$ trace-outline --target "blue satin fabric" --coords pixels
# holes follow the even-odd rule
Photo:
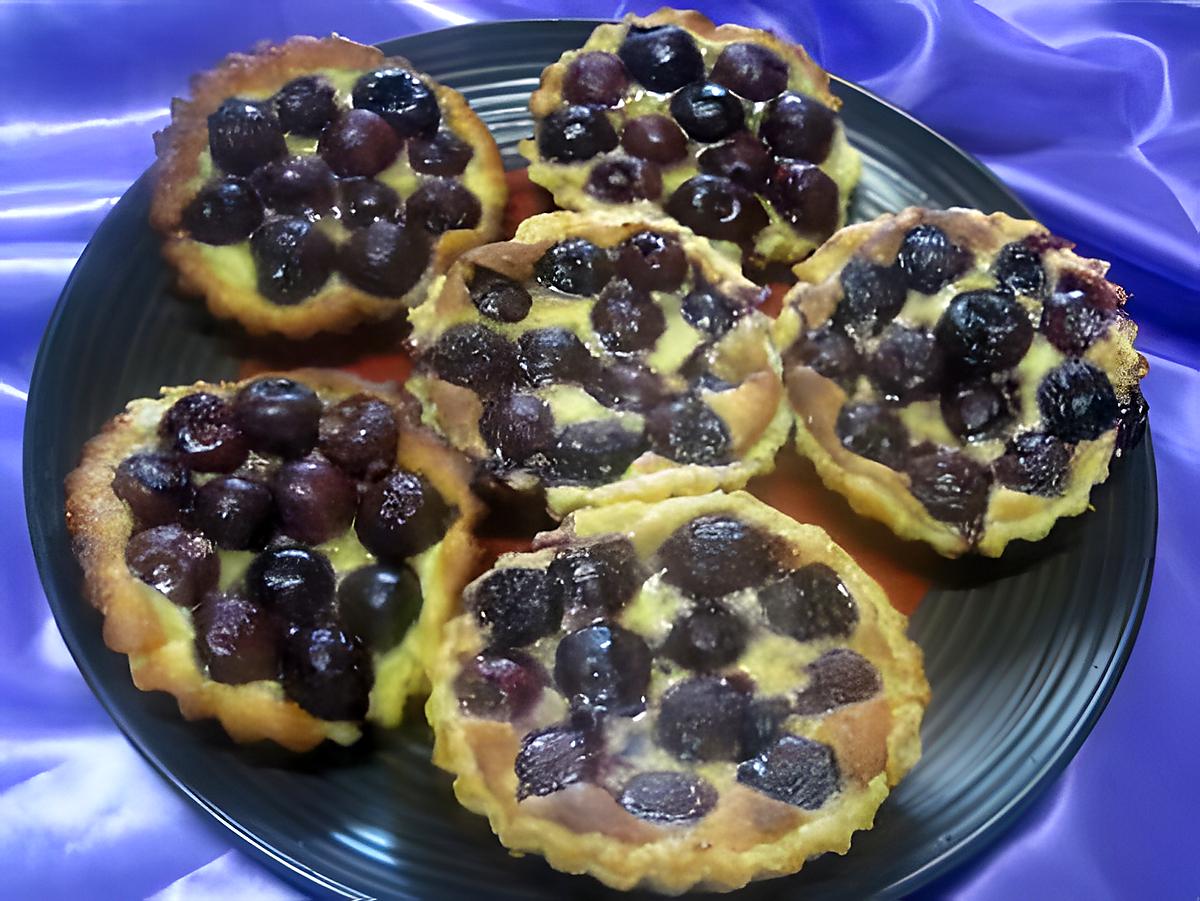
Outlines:
[[[700,3],[716,19],[774,28],[803,41],[825,67],[888,98],[986,161],[1054,230],[1080,241],[1082,252],[1113,260],[1112,276],[1128,288],[1152,371],[1144,386],[1151,405],[1161,496],[1158,564],[1148,613],[1124,678],[1093,734],[1057,784],[986,854],[921,894],[978,899],[1195,897],[1200,883],[1195,824],[1200,792],[1193,768],[1200,727],[1196,534],[1200,534],[1200,312],[1200,7],[1183,3],[1111,2],[830,0],[804,4]],[[626,3],[426,0],[342,3],[290,0],[153,2],[8,3],[0,6],[0,467],[3,626],[0,630],[0,897],[295,897],[150,770],[118,733],[79,677],[46,607],[29,551],[20,490],[20,434],[29,374],[42,328],[73,262],[109,207],[152,159],[151,132],[166,122],[168,98],[184,90],[188,74],[260,39],[336,31],[367,42],[468,21],[553,15],[611,17],[629,11]]]

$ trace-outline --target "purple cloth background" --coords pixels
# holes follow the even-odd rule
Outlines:
[[[1200,892],[1197,816],[1200,785],[1191,768],[1200,742],[1199,559],[1194,550],[1200,523],[1200,136],[1200,7],[1189,3],[914,0],[905,3],[840,0],[783,7],[731,0],[698,4],[716,19],[775,28],[804,42],[824,66],[883,95],[985,160],[1054,230],[1079,240],[1083,252],[1113,260],[1112,276],[1135,294],[1131,308],[1143,327],[1139,344],[1153,364],[1145,389],[1151,405],[1161,502],[1157,568],[1149,608],[1127,671],[1100,723],[1063,776],[992,850],[921,894],[978,899],[1197,897]],[[335,30],[367,42],[468,21],[563,14],[609,18],[627,12],[626,3],[429,0],[333,3],[306,0],[102,2],[0,4],[0,498],[0,561],[0,897],[296,897],[160,779],[125,741],[83,683],[57,632],[36,577],[22,513],[20,443],[25,394],[40,334],[73,262],[108,209],[152,159],[150,132],[165,123],[168,98],[185,90],[186,76],[259,39]]]

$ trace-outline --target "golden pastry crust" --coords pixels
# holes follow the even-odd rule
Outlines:
[[[451,622],[435,668],[427,713],[435,733],[434,762],[455,775],[455,794],[466,808],[487,816],[496,835],[515,854],[540,853],[558,870],[589,874],[617,889],[644,887],[671,894],[696,889],[728,891],[755,880],[797,872],[810,857],[827,852],[846,853],[854,831],[871,827],[877,807],[920,757],[919,726],[929,695],[920,649],[904,636],[907,620],[889,604],[885,594],[819,527],[800,524],[743,492],[675,499],[652,504],[634,502],[576,511],[555,532],[538,536],[533,554],[505,555],[497,566],[544,567],[557,551],[598,536],[625,535],[645,561],[672,532],[699,516],[730,515],[775,537],[788,567],[824,564],[832,569],[858,605],[858,620],[849,635],[802,643],[761,627],[737,661],[719,672],[749,674],[763,691],[775,694],[805,687],[804,667],[820,654],[845,647],[866,658],[882,678],[874,694],[816,715],[789,715],[781,728],[830,747],[841,774],[839,787],[813,810],[786,803],[734,778],[735,764],[718,761],[697,764],[694,770],[719,790],[715,806],[697,819],[671,823],[635,816],[615,800],[618,793],[603,775],[543,795],[531,794],[519,801],[515,763],[524,733],[545,728],[546,719],[564,714],[566,701],[548,689],[531,712],[517,716],[517,723],[471,716],[457,698],[455,684],[463,665],[484,647],[476,616],[467,613]],[[680,595],[654,574],[615,620],[645,637],[652,649],[664,639]],[[636,739],[606,745],[646,756],[641,765],[619,755],[598,766],[599,774],[677,769],[681,763],[663,748],[648,750]],[[656,659],[647,693],[652,713],[665,686],[687,675],[665,658]],[[621,721],[635,736],[643,715]],[[522,652],[539,660],[544,653],[537,643]]]
[[[420,301],[435,278],[463,251],[499,237],[508,190],[500,153],[489,131],[459,93],[417,72],[436,95],[445,125],[475,152],[460,180],[479,198],[482,212],[477,227],[447,231],[433,240],[429,263],[419,281],[401,297],[383,297],[361,290],[335,272],[318,292],[294,305],[275,304],[260,294],[251,275],[234,274],[216,258],[226,251],[191,239],[180,225],[184,209],[202,187],[213,168],[208,157],[207,117],[228,97],[268,97],[293,78],[308,74],[334,71],[358,74],[385,66],[396,66],[416,71],[404,58],[384,56],[380,50],[335,35],[325,38],[296,36],[279,45],[263,44],[249,54],[233,53],[211,70],[192,78],[190,100],[176,99],[172,102],[172,124],[155,135],[157,181],[149,221],[164,236],[163,255],[177,270],[180,290],[204,297],[211,312],[222,319],[235,319],[251,334],[277,333],[298,340],[325,331],[346,331],[362,321],[388,318]],[[407,172],[406,152],[402,149],[398,159],[380,177],[393,170]],[[238,269],[253,268],[248,261]]]
[[[578,55],[593,51],[616,52],[630,27],[679,26],[698,40],[708,68],[724,46],[734,43],[752,43],[764,46],[782,58],[790,70],[788,89],[808,95],[836,112],[842,103],[830,90],[830,75],[816,64],[801,45],[784,40],[770,32],[732,24],[716,25],[699,11],[662,8],[647,16],[627,15],[620,23],[600,25],[580,49],[566,51],[559,60],[543,71],[538,89],[531,95],[530,108],[537,123],[564,104],[563,85],[568,66]],[[569,209],[611,209],[614,205],[585,191],[586,180],[597,159],[565,163],[542,159],[535,138],[522,140],[518,150],[530,162],[530,179],[551,191],[558,206]],[[770,202],[763,202],[770,221],[756,236],[751,249],[759,260],[791,263],[811,253],[829,233],[818,235],[801,232],[780,216]],[[861,173],[861,157],[848,142],[841,120],[837,119],[830,154],[819,166],[837,185],[839,192],[838,227],[845,223],[850,197]],[[698,172],[696,155],[704,146],[693,143],[685,160],[664,166],[662,200],[639,200],[623,205],[643,215],[661,214],[664,199],[680,184]],[[666,113],[669,97],[659,98],[639,88],[630,88],[636,93],[629,98],[637,115],[653,112]],[[618,131],[628,116],[624,105],[608,112]],[[752,103],[749,109],[752,123],[764,103]]]
[[[197,660],[190,613],[132,575],[125,562],[125,548],[135,526],[128,505],[111,490],[115,468],[131,454],[154,445],[161,416],[180,397],[201,390],[228,397],[254,378],[241,382],[203,383],[163,389],[160,398],[134,400],[85,445],[79,466],[66,478],[66,516],[73,548],[83,570],[86,597],[104,616],[104,641],[111,650],[127,655],[134,683],[143,691],[162,690],[174,695],[185,719],[216,718],[236,742],[270,739],[293,751],[307,751],[326,739],[351,745],[360,735],[359,723],[320,720],[284,696],[279,682],[261,681],[235,685],[210,680]],[[396,464],[425,475],[459,513],[440,542],[411,561],[422,583],[423,605],[419,618],[398,647],[378,656],[368,718],[387,726],[398,724],[406,699],[427,689],[426,671],[444,624],[457,610],[459,596],[479,557],[471,530],[483,511],[469,488],[469,469],[459,456],[415,423],[414,403],[394,388],[367,382],[342,372],[312,369],[280,373],[310,386],[324,399],[335,401],[363,391],[386,401],[395,409],[401,428]]]
[[[590,299],[560,300],[542,290],[526,318],[511,324],[483,318],[471,301],[468,281],[478,265],[527,283],[539,258],[559,240],[583,236],[601,248],[610,248],[638,232],[650,230],[675,238],[709,283],[727,296],[748,298],[749,307],[759,303],[763,292],[743,277],[736,263],[714,249],[709,242],[669,219],[631,218],[615,212],[555,212],[524,220],[512,241],[483,246],[468,252],[433,289],[426,303],[411,311],[417,367],[407,386],[424,404],[424,421],[445,436],[456,447],[482,463],[495,462],[478,428],[485,405],[474,391],[439,378],[422,361],[448,329],[461,323],[482,322],[513,342],[529,328],[553,325],[569,328],[609,366],[615,357],[606,354],[589,322]],[[711,465],[678,462],[648,450],[636,458],[621,475],[603,484],[547,484],[529,468],[500,471],[500,477],[521,491],[544,487],[549,511],[556,517],[583,506],[740,488],[753,476],[773,470],[776,451],[786,439],[790,424],[777,355],[769,339],[769,320],[753,308],[713,344],[711,372],[736,386],[724,391],[700,391],[703,401],[721,420],[729,434],[729,462]],[[656,292],[668,316],[667,328],[646,361],[652,368],[671,375],[708,337],[682,320],[677,300],[664,299],[684,291]],[[640,414],[606,409],[578,386],[569,386],[572,403],[585,406],[569,420],[617,419],[636,429],[643,426]],[[539,390],[554,404],[568,386],[554,384]]]
[[[1106,373],[1122,410],[1142,403],[1138,383],[1148,369],[1145,359],[1132,347],[1137,327],[1124,313],[1125,292],[1104,280],[1108,263],[1076,256],[1070,243],[1055,237],[1035,221],[959,208],[938,211],[912,208],[842,229],[808,260],[793,269],[800,282],[788,293],[775,328],[776,343],[785,357],[785,378],[797,423],[797,449],[811,460],[825,485],[843,495],[858,513],[881,521],[902,537],[925,541],[944,556],[955,557],[970,551],[997,557],[1014,538],[1035,541],[1045,537],[1059,518],[1077,515],[1088,509],[1091,488],[1107,479],[1111,459],[1118,454],[1119,421],[1093,439],[1075,442],[1060,493],[1042,496],[993,483],[982,522],[966,530],[936,518],[913,493],[911,476],[844,448],[835,430],[838,413],[849,399],[872,401],[878,393],[864,376],[850,386],[825,377],[794,356],[801,348],[803,333],[826,325],[841,303],[840,272],[852,258],[882,266],[892,265],[908,230],[923,224],[935,226],[971,253],[968,268],[932,296],[910,289],[896,321],[907,326],[932,329],[951,300],[962,291],[993,289],[998,283],[991,271],[999,251],[1011,243],[1033,248],[1045,275],[1045,289],[1032,295],[1018,292],[1017,299],[1029,314],[1035,332],[1031,346],[1013,372],[1011,421],[1000,432],[965,441],[952,433],[941,416],[936,398],[907,404],[898,413],[915,441],[923,440],[966,453],[985,468],[993,465],[1014,433],[1037,430],[1044,424],[1036,394],[1043,375],[1072,356],[1057,349],[1039,330],[1044,299],[1048,300],[1060,275],[1067,272],[1108,292],[1116,308],[1102,335],[1084,351],[1081,358]]]

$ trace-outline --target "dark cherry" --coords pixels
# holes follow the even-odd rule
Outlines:
[[[259,104],[229,97],[207,119],[210,151],[214,165],[225,173],[246,176],[261,165],[284,155],[287,150],[283,129],[274,113]]]
[[[245,460],[248,451],[246,439],[237,422],[231,407],[225,400],[211,393],[198,392],[181,397],[165,413],[160,423],[159,432],[169,446],[178,454],[180,462],[194,470],[205,472],[232,472]]]
[[[460,707],[467,715],[479,718],[503,721],[511,721],[522,717],[534,708],[542,694],[546,678],[540,664],[526,655],[514,650],[502,654],[493,652],[481,654],[465,662],[454,683],[455,692]]]
[[[666,320],[662,308],[651,299],[649,295],[634,288],[622,278],[606,286],[591,311],[591,322],[602,344],[611,352],[617,354],[631,354],[651,349],[666,328]]]
[[[337,590],[337,601],[340,619],[352,633],[360,637],[372,651],[385,652],[400,644],[410,627],[419,617],[422,601],[421,584],[414,571],[406,565],[396,567],[379,564],[372,564],[355,569],[343,578]]]
[[[441,121],[441,114],[435,94],[415,73],[403,68],[389,68],[366,74],[359,78],[351,92],[354,107],[372,111],[383,117],[399,136],[404,138],[435,134]]]
[[[337,251],[329,237],[304,218],[279,218],[267,221],[250,236],[250,248],[257,274],[257,287],[260,293],[269,300],[282,305],[296,304],[319,291],[325,284],[335,267]]]
[[[360,499],[354,525],[360,543],[384,562],[399,563],[424,551],[441,540],[454,516],[454,511],[425,477],[397,468],[367,487]]]
[[[309,75],[294,79],[283,86],[272,99],[275,112],[284,131],[307,137],[318,137],[323,129],[337,114],[336,92],[333,86],[321,76]]]
[[[335,466],[318,455],[313,455],[307,458],[284,463],[275,474],[272,487],[283,533],[306,544],[317,545],[333,539],[346,531],[353,522],[358,501],[357,488],[353,480]]]
[[[517,370],[516,354],[513,345],[504,336],[481,325],[472,323],[463,323],[452,327],[442,334],[429,356],[432,367],[437,377],[485,396],[502,391],[514,382]]]
[[[662,696],[655,734],[658,744],[682,760],[693,761],[738,760],[741,728],[751,696],[742,685],[726,678],[715,676],[699,676],[677,683],[669,688]]]
[[[807,738],[788,734],[780,737],[770,746],[759,754],[739,764],[736,776],[739,782],[778,800],[808,810],[817,810],[840,788],[841,777],[834,751],[829,746]]]
[[[284,693],[305,710],[322,719],[334,721],[360,720],[366,715],[373,678],[370,655],[358,638],[335,624],[324,623],[313,627],[301,627],[290,630],[285,638],[282,659]]]
[[[399,428],[395,412],[390,404],[370,394],[360,393],[346,398],[326,408],[319,418],[318,442],[321,452],[341,469],[355,477],[375,478],[387,471],[394,462],[399,435]]]
[[[895,318],[905,303],[907,289],[904,275],[896,265],[882,266],[855,256],[841,271],[840,280],[843,295],[833,315],[833,324],[853,336],[870,336],[878,334],[884,326]]]
[[[906,428],[894,412],[879,404],[869,403],[853,403],[843,406],[837,417],[835,429],[841,444],[853,453],[874,461],[895,470],[901,470],[907,455],[908,437]]]
[[[776,97],[786,89],[789,75],[788,65],[776,53],[761,44],[753,42],[736,42],[725,46],[714,64],[711,75],[712,80],[730,89],[746,99],[757,102],[766,101]]]
[[[353,109],[343,112],[323,130],[316,150],[338,176],[373,176],[390,166],[400,151],[402,142],[384,119],[375,113],[365,109]]]
[[[520,371],[529,385],[536,387],[559,382],[579,382],[588,378],[594,370],[594,358],[573,331],[559,327],[532,329],[523,333],[518,341],[517,360]]]
[[[132,454],[117,466],[111,486],[117,497],[128,503],[135,520],[142,529],[181,521],[192,506],[193,486],[190,471],[172,456],[154,452]]]
[[[293,546],[284,546],[265,550],[256,556],[246,571],[245,582],[249,598],[259,605],[291,623],[312,626],[325,619],[334,602],[335,577],[333,568],[324,554],[308,548]]]
[[[682,184],[667,201],[666,212],[684,225],[706,237],[738,243],[749,242],[768,222],[768,217],[761,204],[752,192],[727,178],[710,175],[697,175]]]
[[[585,185],[585,191],[591,196],[608,203],[631,203],[640,200],[657,200],[662,194],[661,173],[656,165],[637,158],[616,158],[600,162],[592,170]]]
[[[1068,480],[1071,448],[1056,436],[1038,432],[1027,432],[1013,437],[1008,443],[1004,454],[993,463],[993,472],[997,482],[1005,487],[1025,493],[1048,497],[1061,496]]]
[[[741,618],[718,602],[698,606],[675,622],[663,646],[662,653],[682,666],[699,671],[716,670],[735,662],[746,648],[748,628]]]
[[[125,549],[125,560],[131,572],[142,581],[159,591],[174,603],[182,607],[191,607],[217,583],[220,565],[216,550],[211,541],[201,533],[187,529],[177,524],[166,524],[143,530],[130,538]]]
[[[479,423],[480,433],[488,445],[506,463],[520,466],[536,454],[548,451],[555,441],[554,419],[548,404],[533,394],[503,394],[486,402]]]
[[[595,778],[598,765],[599,743],[594,736],[581,729],[560,725],[547,728],[526,735],[515,762],[515,770],[518,780],[517,800],[530,796],[546,796],[575,783],[588,782]]]
[[[671,117],[659,115],[645,115],[631,119],[624,125],[621,135],[621,146],[632,156],[663,165],[667,165],[681,161],[687,154],[687,137]]]
[[[552,245],[536,262],[534,272],[536,280],[542,285],[572,295],[589,296],[598,294],[611,278],[613,273],[613,266],[608,252],[584,238],[569,238]]]
[[[495,271],[482,266],[476,266],[469,286],[470,298],[481,314],[493,320],[512,323],[521,321],[530,311],[532,304],[531,295],[521,284]]]
[[[575,105],[557,109],[544,119],[538,127],[538,149],[542,158],[564,163],[588,160],[617,146],[618,138],[611,122],[602,110],[592,107]]]
[[[665,823],[678,823],[696,820],[706,815],[718,802],[718,792],[710,783],[698,776],[683,772],[669,771],[641,772],[631,778],[622,789],[618,800],[622,807],[634,816],[654,822]]]
[[[724,464],[731,460],[732,439],[724,420],[699,398],[687,394],[655,407],[647,416],[646,429],[651,449],[659,455],[683,464],[694,464],[707,466]]]
[[[744,310],[737,302],[721,293],[709,284],[697,284],[684,298],[681,305],[681,315],[686,322],[702,332],[718,338],[731,330]]]
[[[803,334],[785,355],[785,366],[801,365],[810,367],[819,374],[837,383],[850,392],[862,368],[859,355],[853,340],[842,331],[826,326]]]
[[[474,153],[472,146],[451,132],[442,130],[429,137],[423,136],[414,137],[408,143],[408,156],[410,165],[414,171],[425,174],[448,177],[460,175],[464,172]]]
[[[549,473],[555,481],[589,484],[602,484],[619,478],[646,448],[643,433],[628,430],[615,420],[604,420],[578,423],[567,427],[562,431],[549,456]]]
[[[307,454],[316,443],[318,421],[322,411],[322,403],[316,392],[306,385],[286,377],[262,377],[251,382],[239,390],[233,401],[234,414],[250,448],[260,452],[294,458]]]
[[[817,166],[802,162],[785,162],[776,167],[766,188],[763,193],[780,215],[802,234],[826,237],[832,234],[837,227],[840,210],[840,202],[837,184]]]
[[[258,196],[245,180],[230,176],[206,184],[184,208],[182,214],[182,225],[193,239],[211,245],[237,244],[248,238],[263,220],[263,206]]]
[[[1081,355],[1104,334],[1114,317],[1113,311],[1098,305],[1087,291],[1076,288],[1064,292],[1061,288],[1044,301],[1040,323],[1040,330],[1055,347],[1067,354],[1075,356]]]
[[[788,92],[771,101],[766,107],[759,129],[759,136],[777,156],[820,164],[828,157],[835,132],[836,115],[833,110],[811,97],[800,93]]]
[[[1119,404],[1120,410],[1115,450],[1115,456],[1120,456],[1129,452],[1139,443],[1144,436],[1148,421],[1148,405],[1139,386],[1134,384],[1130,388],[1128,398]]]
[[[692,595],[703,598],[714,598],[762,584],[777,570],[773,540],[769,535],[733,516],[714,514],[697,517],[679,528],[665,540],[659,550],[665,580]]]
[[[607,366],[594,368],[593,378],[584,383],[585,390],[602,404],[613,409],[646,412],[661,402],[667,396],[667,389],[660,376],[648,367],[636,362],[617,362]]]
[[[770,629],[802,642],[834,637],[847,637],[852,634],[859,618],[856,602],[837,573],[825,564],[811,563],[786,573],[761,588],[759,598]]]
[[[1022,242],[1013,242],[1001,248],[992,267],[992,272],[1001,287],[1012,293],[1039,297],[1043,294],[1046,283],[1046,276],[1039,252]]]
[[[774,168],[770,152],[752,134],[743,131],[735,134],[726,142],[707,148],[700,153],[697,160],[701,172],[724,177],[753,192],[760,192],[765,188]]]
[[[679,288],[687,276],[688,261],[681,245],[675,237],[648,230],[644,230],[627,237],[616,249],[616,273],[640,290],[671,292]]]
[[[469,597],[469,605],[476,615],[482,627],[488,630],[490,646],[497,648],[510,648],[528,645],[558,629],[562,619],[562,599],[546,570],[509,567],[494,570],[477,583]]]
[[[885,398],[903,403],[937,396],[943,376],[944,364],[942,353],[933,333],[896,325],[891,327],[883,336],[867,365],[868,376]]]
[[[272,161],[257,169],[251,177],[252,184],[265,205],[275,211],[289,215],[321,216],[329,212],[336,202],[336,179],[328,165],[320,156],[306,155]]]
[[[1012,410],[1004,391],[992,383],[984,381],[964,384],[955,386],[942,395],[941,402],[942,415],[951,431],[963,440],[992,437],[1012,420]]]
[[[232,476],[218,476],[197,488],[192,522],[221,548],[239,550],[261,547],[267,538],[274,510],[274,501],[271,489],[260,481]]]
[[[740,737],[740,759],[745,759],[759,755],[774,743],[780,735],[784,723],[792,711],[792,704],[789,699],[781,697],[766,697],[752,700],[743,719]]]
[[[647,28],[632,26],[617,52],[630,75],[649,90],[660,93],[668,93],[704,77],[704,62],[696,43],[688,32],[674,25]]]
[[[642,574],[636,551],[630,541],[623,536],[615,535],[563,550],[557,554],[547,570],[555,589],[561,595],[563,609],[569,613],[596,614],[615,614],[634,596],[641,582]]]
[[[353,232],[341,246],[338,263],[341,272],[351,284],[372,294],[383,297],[400,297],[408,293],[418,282],[428,266],[430,251],[428,238],[415,227],[381,220]]]
[[[953,243],[943,230],[933,225],[923,224],[915,227],[907,233],[900,247],[897,261],[900,268],[906,275],[909,286],[925,294],[933,294],[963,274],[972,265],[972,257],[969,251]]]
[[[267,611],[242,596],[214,591],[207,592],[192,612],[197,653],[210,678],[217,682],[228,684],[242,684],[262,680],[274,680],[279,676],[280,661],[277,637],[278,627],[274,619]]]
[[[939,449],[931,453],[917,455],[909,462],[907,470],[911,480],[910,490],[934,518],[973,531],[982,520],[987,508],[991,484],[991,476],[988,470],[964,454],[944,449]]]
[[[806,667],[810,680],[809,684],[795,697],[793,711],[801,715],[820,715],[831,711],[836,708],[865,701],[877,695],[882,688],[882,681],[878,670],[866,658],[847,648],[837,648],[824,653]]]
[[[669,105],[672,116],[692,139],[705,143],[713,143],[724,139],[743,128],[745,121],[745,114],[741,101],[723,86],[709,82],[696,82],[683,87],[674,94]]]
[[[1009,295],[986,290],[975,290],[959,294],[952,300],[936,326],[936,333],[951,367],[961,372],[983,374],[1007,369],[1020,362],[1032,342],[1034,328],[1024,307]]]
[[[605,52],[582,52],[571,61],[563,78],[562,93],[568,103],[591,106],[614,107],[621,101],[628,87],[628,78],[624,65],[616,55]]]
[[[407,199],[406,216],[409,223],[421,225],[432,234],[439,235],[451,230],[475,228],[479,224],[482,214],[481,202],[472,191],[457,181],[439,178],[427,180]]]
[[[1047,374],[1037,389],[1038,406],[1045,422],[1046,431],[1069,443],[1095,439],[1117,424],[1120,412],[1113,388],[1106,374],[1090,362],[1078,359],[1068,359]]]
[[[644,639],[636,633],[614,624],[595,623],[568,633],[559,643],[555,655],[554,678],[559,689],[572,705],[607,709],[616,715],[633,716],[645,708],[645,696],[650,680],[652,654]]]
[[[349,228],[364,228],[379,220],[397,221],[403,203],[398,194],[390,187],[373,179],[362,177],[338,179],[339,199],[339,207],[343,223]]]

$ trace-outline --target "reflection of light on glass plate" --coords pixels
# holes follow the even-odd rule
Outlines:
[[[33,137],[55,136],[88,129],[117,127],[123,125],[140,124],[169,116],[170,108],[163,107],[134,112],[118,117],[101,117],[70,122],[55,123],[31,121],[17,121],[0,126],[0,143],[12,142]]]
[[[405,0],[404,5],[413,7],[420,10],[437,19],[450,25],[459,25],[470,24],[476,21],[472,17],[444,9],[430,0]]]
[[[11,207],[0,210],[0,220],[17,219],[52,218],[74,214],[106,209],[114,205],[120,197],[110,196],[87,201],[72,203],[42,204]]]
[[[27,392],[7,383],[0,381],[0,395],[8,396],[24,402],[28,402],[28,396]]]
[[[400,862],[391,851],[396,847],[395,837],[379,829],[366,826],[359,826],[350,833],[338,831],[331,833],[331,838],[340,844],[380,862],[393,866]]]

